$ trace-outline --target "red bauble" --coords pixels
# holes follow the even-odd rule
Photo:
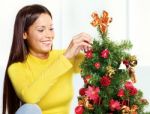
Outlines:
[[[75,109],[75,113],[78,114],[83,114],[84,110],[83,106],[77,106]]]
[[[132,82],[129,81],[125,83],[125,89],[129,91],[130,95],[136,95],[138,91],[133,85]]]
[[[109,106],[111,111],[120,110],[121,109],[120,102],[116,100],[112,99],[111,99],[109,103]]]
[[[94,65],[96,69],[99,69],[101,65],[100,62],[96,62]]]
[[[101,53],[100,56],[104,58],[108,58],[109,54],[110,53],[108,49],[104,49]]]
[[[85,93],[86,88],[82,88],[79,90],[79,94],[82,96],[86,94]]]
[[[123,63],[128,69],[129,65],[129,61],[127,60],[123,60]]]
[[[128,100],[123,100],[121,103],[122,107],[124,105],[126,105],[128,104]]]
[[[130,95],[134,96],[135,95],[136,95],[138,91],[135,87],[133,88],[129,91]]]
[[[85,58],[91,59],[89,58],[93,58],[93,54],[92,50],[88,50],[90,51],[87,51],[85,55],[87,57]]]
[[[107,76],[103,76],[100,80],[100,82],[102,86],[106,86],[106,87],[110,85],[111,81],[109,77]]]
[[[118,92],[117,96],[122,97],[125,95],[124,90],[125,89],[120,89]]]
[[[129,90],[129,91],[133,89],[134,87],[132,83],[133,82],[127,81],[125,84],[125,89]]]

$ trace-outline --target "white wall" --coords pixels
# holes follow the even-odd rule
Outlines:
[[[137,73],[138,81],[137,86],[143,90],[146,98],[150,100],[149,95],[150,97],[150,92],[148,92],[148,85],[150,78],[148,77],[150,65],[150,54],[148,50],[150,48],[149,41],[149,26],[150,24],[148,20],[150,20],[150,14],[148,14],[149,9],[149,0],[91,0],[31,0],[27,1],[21,0],[5,0],[0,6],[0,48],[1,52],[0,57],[0,96],[2,93],[2,86],[4,71],[7,61],[11,44],[12,38],[13,27],[14,21],[16,14],[21,7],[25,5],[30,4],[36,3],[45,5],[53,14],[53,18],[56,35],[54,43],[55,48],[66,48],[73,36],[81,32],[85,32],[89,33],[92,37],[97,37],[98,33],[95,28],[90,25],[92,19],[90,16],[93,11],[97,11],[100,13],[104,10],[108,11],[113,18],[113,22],[110,24],[109,31],[109,35],[111,39],[119,41],[122,39],[132,39],[134,46],[132,52],[137,55],[139,60],[139,64],[137,68]],[[70,114],[74,114],[74,108],[77,104],[77,100],[78,90],[83,84],[82,80],[78,74],[74,78],[75,95],[73,100]],[[146,110],[150,110],[149,106]],[[3,98],[0,98],[0,103]]]
[[[150,8],[150,1],[148,0],[131,0],[129,3],[129,34],[130,38],[132,41],[134,45],[133,52],[136,52],[137,56],[138,55],[141,67],[142,66],[150,66],[150,50],[149,52],[150,44],[150,26],[150,12],[149,14]]]
[[[148,99],[149,103],[150,101],[150,93],[149,89],[150,83],[149,84],[150,78],[150,49],[150,43],[149,45],[150,39],[150,31],[149,26],[150,28],[150,21],[149,23],[150,17],[150,12],[149,14],[150,8],[150,1],[148,0],[128,0],[129,2],[128,8],[129,23],[128,34],[129,32],[129,37],[132,42],[134,46],[132,50],[132,53],[136,54],[136,55],[138,59],[138,65],[136,71],[137,79],[138,81],[136,85],[139,88],[144,92],[144,97]],[[150,107],[149,105],[146,109],[146,110],[150,111]]]
[[[91,16],[92,12],[97,11],[100,15],[102,12],[102,10],[104,10],[108,11],[113,18],[114,19],[110,26],[110,37],[114,40],[124,39],[127,38],[127,33],[126,28],[127,30],[126,13],[126,0],[115,0],[115,4],[114,1],[114,0],[92,0],[64,0],[63,5],[63,39],[69,39],[68,41],[70,41],[70,39],[72,36],[78,33],[82,32],[86,32],[95,37],[99,34],[96,33],[98,33],[96,29],[90,25],[90,23],[92,20]],[[65,47],[67,42],[64,40],[63,45],[63,47]]]

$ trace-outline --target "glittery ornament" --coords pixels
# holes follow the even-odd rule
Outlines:
[[[112,77],[112,75],[115,74],[115,69],[114,71],[113,67],[109,66],[106,67],[106,71],[107,77],[108,75],[111,79]]]
[[[137,65],[137,61],[136,56],[130,56],[129,59],[129,64],[131,67],[135,67]]]

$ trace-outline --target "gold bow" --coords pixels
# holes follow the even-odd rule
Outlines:
[[[81,105],[91,110],[95,109],[94,108],[92,102],[91,104],[87,97],[83,96],[84,97],[80,97],[78,100],[78,105]]]
[[[106,73],[111,79],[112,77],[112,75],[115,74],[115,69],[114,71],[113,67],[109,66],[106,67],[106,72],[108,73]]]
[[[122,108],[122,114],[139,114],[137,112],[138,106],[136,105],[132,105],[130,110],[130,107],[129,107],[125,105],[123,106],[122,106],[121,110]]]

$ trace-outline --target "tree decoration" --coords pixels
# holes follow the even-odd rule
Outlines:
[[[112,68],[114,67],[108,66],[106,68],[106,74],[111,78],[114,73],[115,75],[115,69]]]
[[[149,114],[144,112],[144,108],[147,104],[148,106],[148,101],[144,98],[143,97],[143,92],[135,87],[134,83],[138,82],[136,80],[136,75],[134,69],[138,63],[135,55],[132,55],[127,51],[132,48],[132,43],[128,40],[124,40],[119,43],[117,42],[112,41],[108,36],[108,29],[109,25],[112,21],[112,19],[109,15],[107,11],[103,11],[102,15],[99,16],[96,12],[92,13],[92,17],[93,21],[91,22],[92,26],[96,27],[99,33],[99,37],[93,41],[92,48],[92,49],[86,52],[85,53],[85,58],[82,62],[80,66],[82,70],[81,75],[84,81],[84,86],[79,90],[78,103],[77,107],[75,109],[75,113],[78,114]]]

